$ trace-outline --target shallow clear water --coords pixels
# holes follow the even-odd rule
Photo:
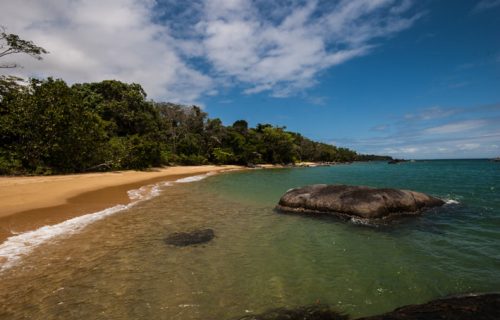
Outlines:
[[[418,303],[446,295],[468,292],[499,291],[500,284],[500,164],[486,161],[432,161],[388,165],[384,163],[364,163],[331,167],[248,171],[218,175],[202,181],[165,187],[160,196],[91,224],[77,234],[56,239],[35,249],[15,267],[0,273],[0,319],[232,319],[250,312],[260,312],[275,307],[291,307],[318,302],[329,304],[353,316],[376,314],[407,304]],[[290,188],[313,183],[336,183],[412,189],[459,202],[429,212],[415,219],[407,219],[391,226],[365,226],[333,219],[278,214],[272,210],[280,196]],[[207,245],[179,248],[168,246],[162,241],[169,233],[198,228],[213,228],[217,237]]]

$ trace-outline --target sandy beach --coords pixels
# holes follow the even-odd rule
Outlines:
[[[10,236],[17,233],[32,230],[45,225],[55,224],[82,214],[98,211],[119,204],[126,204],[130,201],[126,191],[161,181],[169,181],[188,176],[244,168],[239,166],[221,166],[208,165],[204,166],[178,166],[154,169],[147,171],[127,171],[49,176],[19,177],[0,177],[0,243]]]

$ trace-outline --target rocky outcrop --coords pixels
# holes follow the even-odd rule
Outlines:
[[[489,294],[458,296],[434,300],[427,303],[415,305],[410,305],[395,309],[394,311],[380,315],[373,316],[357,319],[360,320],[419,320],[423,319],[456,320],[489,320],[500,319],[500,294],[493,293]]]
[[[208,242],[215,237],[214,231],[211,229],[201,229],[199,230],[195,230],[188,232],[180,232],[174,233],[170,235],[164,239],[165,243],[176,246],[186,246],[200,244]]]
[[[491,293],[489,294],[474,294],[463,296],[457,296],[434,300],[423,304],[405,306],[384,314],[366,317],[357,319],[358,320],[472,320],[495,320],[500,319],[500,294]],[[238,320],[346,320],[351,318],[331,309],[326,305],[311,305],[294,309],[274,309],[262,314],[254,315],[246,315]]]
[[[424,209],[443,205],[445,201],[416,191],[383,188],[379,189],[362,186],[335,185],[317,184],[289,190],[282,196],[276,209],[280,211],[299,213],[325,213],[347,218],[353,217],[372,220],[379,219],[388,219],[398,217],[404,215],[416,215],[421,213]]]

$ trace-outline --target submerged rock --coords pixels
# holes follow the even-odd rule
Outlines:
[[[380,315],[367,317],[358,319],[359,320],[420,320],[427,319],[431,320],[435,319],[444,320],[489,320],[500,319],[500,294],[493,293],[489,294],[475,294],[463,296],[457,296],[434,300],[427,303],[416,305],[410,305],[395,309],[394,311]]]
[[[199,244],[208,242],[215,237],[214,231],[211,229],[199,229],[201,230],[196,230],[189,232],[180,232],[174,233],[165,238],[165,243],[176,246],[185,246]]]
[[[378,219],[383,219],[392,218],[403,215],[416,215],[421,213],[423,209],[433,207],[440,206],[446,203],[442,200],[416,191],[383,188],[379,189],[362,186],[335,185],[317,184],[289,190],[282,196],[276,209],[282,211],[300,213],[325,213],[347,218]]]
[[[410,305],[395,309],[394,311],[379,315],[360,318],[355,320],[473,320],[496,320],[500,319],[500,294],[491,293],[489,294],[474,294],[462,296],[457,296],[434,300],[427,303],[416,305]],[[292,309],[274,309],[259,315],[247,315],[237,320],[349,320],[349,316],[334,311],[327,305],[313,305]]]
[[[332,310],[329,306],[320,304],[314,305],[299,307],[295,309],[286,309],[284,308],[274,309],[261,314],[255,315],[247,315],[237,320],[348,320],[349,317]]]

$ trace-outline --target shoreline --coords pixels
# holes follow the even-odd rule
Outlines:
[[[34,230],[47,225],[54,225],[82,215],[103,210],[118,205],[125,205],[132,202],[127,192],[153,183],[172,181],[191,176],[210,173],[218,173],[230,170],[242,170],[246,167],[231,165],[222,166],[208,165],[202,166],[178,166],[153,169],[149,171],[125,171],[97,173],[26,177],[0,177],[0,240],[0,244],[10,237],[22,233]]]

